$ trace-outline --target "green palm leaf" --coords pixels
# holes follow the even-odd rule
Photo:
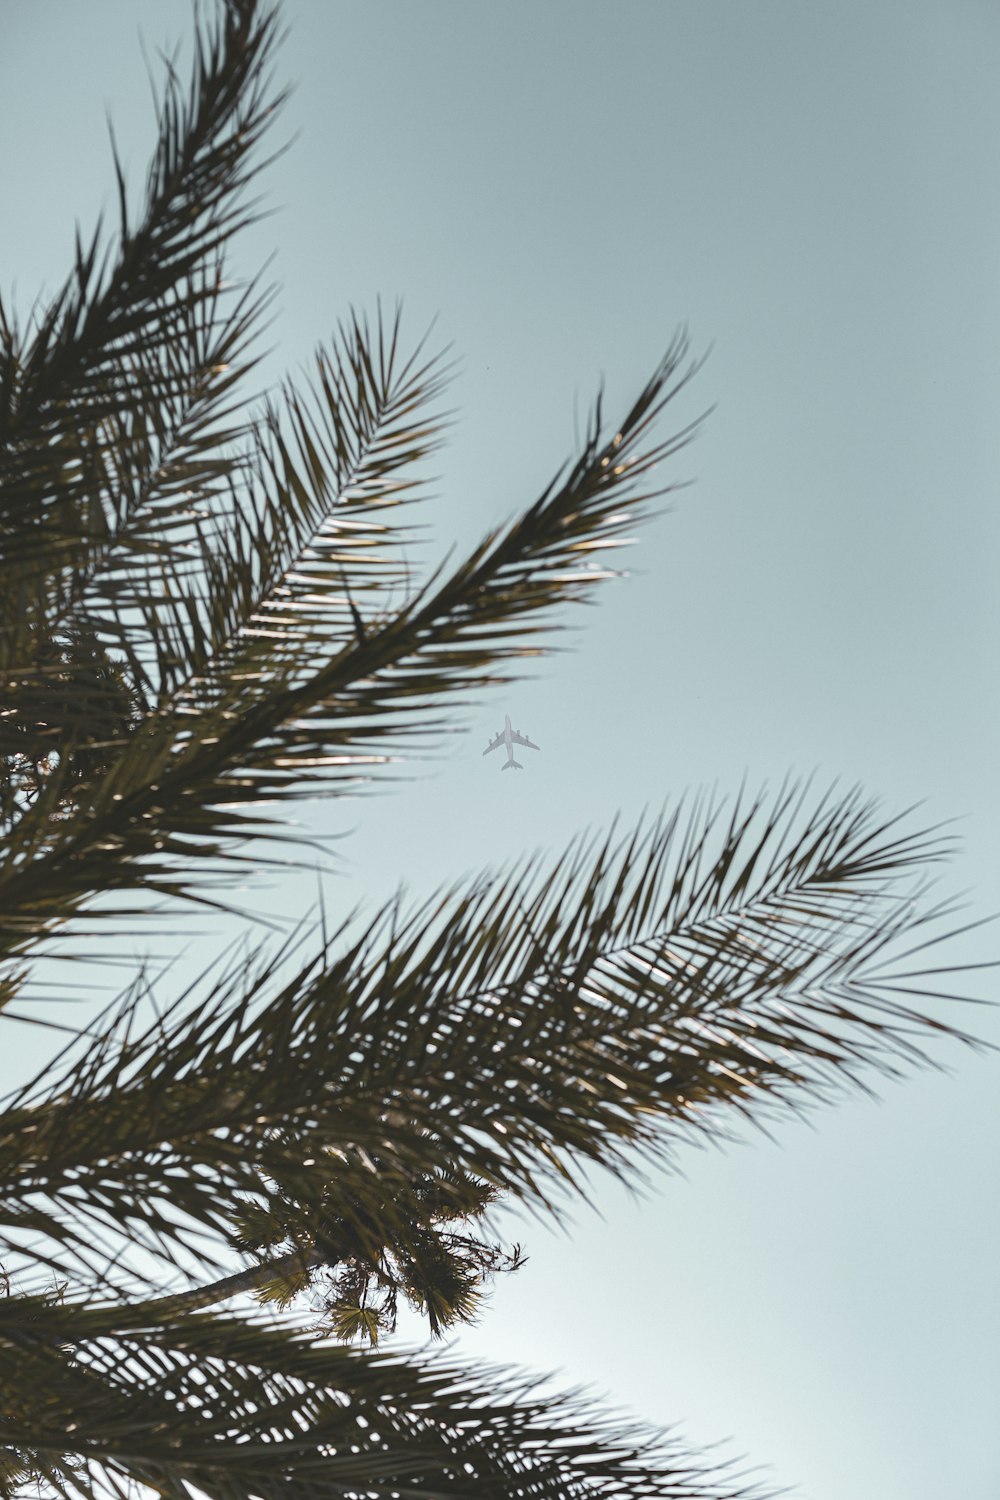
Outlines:
[[[273,571],[263,596],[244,586],[241,609],[255,621],[270,618],[267,665],[260,663],[261,640],[244,628],[237,650],[220,650],[203,668],[195,693],[184,691],[123,737],[103,775],[89,786],[85,807],[66,807],[74,766],[68,757],[0,847],[0,898],[9,914],[0,952],[16,953],[49,934],[93,894],[138,886],[173,896],[191,895],[206,861],[231,855],[233,839],[274,832],[262,807],[367,777],[418,717],[421,736],[445,726],[429,715],[437,699],[508,680],[511,661],[540,652],[535,640],[559,627],[537,617],[561,603],[584,600],[607,570],[578,566],[591,552],[623,545],[623,533],[670,486],[648,487],[649,472],[691,438],[693,426],[657,444],[644,441],[653,423],[694,372],[681,336],[611,437],[603,435],[599,401],[580,459],[515,522],[493,533],[444,579],[430,581],[415,597],[358,631],[352,619],[351,635],[331,654],[318,656],[308,632],[262,612],[264,602],[297,603],[295,578],[278,600]],[[428,427],[408,424],[411,405],[439,389],[425,367],[400,388],[405,426],[389,428],[404,460],[423,455]],[[337,587],[343,619],[343,583],[331,573],[344,554],[316,549],[305,587]],[[174,620],[178,657],[193,646],[200,659],[208,635],[191,610],[188,636]],[[328,377],[324,388],[330,432],[339,431],[342,386]],[[225,639],[233,610],[232,569],[223,590],[215,646]],[[272,478],[292,473],[280,447],[270,458]],[[326,472],[318,456],[310,479],[327,494]],[[326,626],[330,614],[322,599],[309,605]],[[292,571],[279,540],[277,573]],[[376,474],[398,462],[396,453],[376,463]]]
[[[230,237],[254,212],[239,205],[254,148],[280,100],[271,98],[265,71],[276,40],[276,18],[249,0],[230,0],[217,25],[198,32],[190,93],[172,70],[159,111],[159,140],[138,225],[131,226],[122,172],[116,158],[121,214],[116,253],[101,258],[99,229],[62,290],[26,331],[0,306],[0,694],[0,765],[6,768],[0,825],[8,825],[34,801],[44,780],[53,790],[22,834],[36,848],[39,826],[73,800],[78,784],[106,768],[151,701],[148,653],[134,638],[137,614],[164,595],[164,574],[188,569],[194,520],[213,497],[224,493],[235,462],[224,453],[244,430],[232,401],[233,387],[253,368],[246,351],[267,299],[224,289],[223,250]]]
[[[172,69],[159,110],[158,146],[150,169],[145,209],[136,227],[130,226],[122,171],[116,160],[120,205],[119,246],[109,265],[99,254],[100,228],[85,251],[78,240],[75,269],[27,338],[9,313],[0,312],[0,521],[47,572],[77,565],[106,534],[106,517],[91,484],[92,472],[78,449],[78,434],[98,435],[141,408],[144,414],[188,389],[190,368],[173,360],[167,348],[218,296],[218,252],[254,214],[239,198],[256,167],[249,159],[280,100],[270,97],[266,72],[276,39],[276,16],[250,0],[227,0],[219,25],[196,33],[194,77],[187,93]],[[6,557],[25,555],[7,546]]]
[[[287,384],[281,406],[272,401],[254,428],[254,447],[236,481],[229,511],[206,520],[198,535],[205,582],[192,610],[192,595],[174,588],[170,617],[176,644],[160,663],[160,700],[202,714],[216,712],[220,699],[245,694],[247,680],[277,684],[304,678],[342,650],[345,638],[362,634],[350,589],[379,604],[393,589],[405,590],[410,574],[398,559],[416,539],[415,529],[386,521],[382,513],[413,499],[423,486],[409,472],[438,447],[445,418],[430,411],[451,373],[438,355],[418,365],[422,344],[404,361],[399,350],[400,308],[387,327],[379,310],[375,331],[354,314],[329,352],[317,350],[315,378],[303,395]]]
[[[963,1033],[906,1005],[916,977],[894,978],[892,952],[942,912],[917,909],[911,877],[946,850],[934,835],[901,833],[857,796],[827,797],[805,816],[801,795],[789,787],[771,802],[736,803],[723,825],[721,807],[693,805],[620,842],[570,850],[551,870],[487,876],[407,917],[395,903],[350,936],[346,929],[289,977],[287,955],[241,957],[174,1021],[167,1012],[149,1031],[121,1045],[114,1026],[63,1072],[47,1070],[0,1115],[0,1242],[61,1274],[100,1274],[115,1230],[171,1262],[183,1250],[215,1265],[206,1240],[226,1236],[243,1195],[275,1205],[289,1237],[331,1265],[353,1254],[376,1257],[387,1242],[413,1249],[421,1232],[410,1185],[424,1174],[455,1169],[558,1213],[561,1191],[584,1191],[587,1161],[635,1181],[642,1157],[671,1165],[678,1143],[728,1131],[733,1109],[762,1122],[779,1106],[826,1098],[837,1087],[925,1060],[920,1036]],[[137,997],[123,1004],[121,1021],[130,1027]]]
[[[692,1459],[674,1439],[608,1418],[576,1393],[561,1396],[540,1392],[541,1382],[510,1373],[412,1354],[361,1354],[255,1320],[236,1322],[202,1314],[150,1328],[105,1309],[9,1304],[0,1305],[0,1372],[11,1373],[11,1344],[17,1344],[17,1402],[4,1423],[8,1439],[28,1464],[62,1493],[88,1498],[102,1492],[97,1482],[142,1482],[160,1494],[186,1500],[188,1483],[224,1500],[295,1495],[334,1500],[365,1496],[432,1496],[439,1500],[584,1500],[588,1497],[622,1500],[764,1500],[765,1492],[727,1464]],[[76,1351],[70,1360],[61,1348],[69,1341]],[[69,1474],[70,1458],[84,1465]]]

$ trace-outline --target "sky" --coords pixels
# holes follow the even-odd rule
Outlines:
[[[596,609],[576,611],[567,651],[455,716],[462,731],[402,768],[408,779],[363,799],[309,804],[314,826],[346,836],[324,895],[334,910],[384,898],[402,882],[414,895],[535,849],[557,854],[580,829],[631,823],[689,789],[779,786],[786,772],[863,788],[919,825],[949,820],[961,843],[938,890],[964,898],[963,921],[1000,913],[997,669],[999,547],[1000,210],[995,169],[1000,12],[979,0],[845,0],[826,8],[782,0],[476,4],[287,0],[278,75],[296,86],[277,133],[292,144],[263,182],[272,215],[243,237],[237,263],[250,272],[270,254],[279,294],[261,379],[297,371],[347,312],[403,297],[405,331],[452,347],[462,364],[448,397],[457,414],[423,518],[433,528],[427,562],[464,547],[535,499],[575,446],[601,380],[609,414],[627,410],[681,323],[707,363],[664,421],[664,433],[714,406],[698,440],[671,462],[668,479],[689,481],[629,555],[630,577],[604,585]],[[456,1347],[475,1357],[558,1373],[561,1386],[589,1385],[620,1409],[747,1459],[804,1500],[994,1500],[1000,1484],[997,1057],[942,1043],[933,1054],[944,1066],[878,1088],[724,1149],[687,1150],[681,1175],[653,1177],[639,1201],[600,1177],[567,1231],[518,1226],[529,1260]],[[0,202],[0,285],[23,309],[58,286],[71,260],[73,227],[115,207],[106,113],[136,185],[154,134],[143,54],[191,33],[187,0],[92,0],[85,6],[0,0]],[[481,753],[506,713],[542,748],[514,778]],[[295,914],[315,899],[314,874],[246,892],[247,903]],[[38,1066],[39,1031],[12,1024],[1,1077],[7,1088]],[[1000,925],[955,940],[957,963],[1000,958]],[[1000,1016],[984,1010],[954,1018],[998,1044]],[[971,993],[998,998],[994,975],[966,975]],[[209,952],[220,936],[201,927],[192,952]]]

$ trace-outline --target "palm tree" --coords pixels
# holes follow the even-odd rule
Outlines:
[[[654,823],[454,888],[411,910],[400,898],[368,918],[293,936],[283,947],[237,948],[163,1010],[144,971],[85,1034],[8,1100],[0,1118],[0,1243],[8,1294],[0,1303],[4,1495],[34,1481],[67,1496],[144,1485],[165,1496],[220,1496],[731,1497],[762,1493],[743,1476],[517,1375],[376,1345],[402,1296],[427,1316],[432,1334],[474,1316],[488,1278],[521,1262],[493,1233],[490,1208],[502,1197],[558,1217],[594,1162],[632,1180],[645,1160],[667,1165],[691,1136],[723,1134],[734,1109],[757,1121],[922,1059],[921,1034],[967,1035],[913,1007],[922,976],[899,967],[948,909],[927,907],[925,874],[948,847],[936,833],[907,832],[860,797],[786,785],[775,797],[681,803]],[[169,69],[144,206],[134,215],[116,158],[121,217],[113,246],[81,241],[66,286],[24,327],[0,304],[0,1005],[31,999],[31,964],[86,930],[113,938],[134,911],[181,900],[227,910],[228,876],[253,840],[289,841],[279,814],[291,799],[372,779],[403,738],[443,732],[447,707],[511,677],[567,602],[585,601],[612,571],[597,559],[653,510],[653,468],[675,454],[695,429],[653,442],[653,424],[696,369],[678,336],[629,411],[608,430],[598,401],[579,455],[521,515],[417,587],[410,580],[399,508],[420,493],[415,470],[442,439],[443,356],[403,355],[400,317],[350,317],[302,390],[288,385],[255,410],[243,394],[268,293],[226,282],[227,245],[254,213],[243,193],[259,168],[255,150],[280,102],[268,81],[278,22],[263,0],[230,0],[198,31],[190,86]],[[315,1326],[275,1316],[309,1291]],[[218,1304],[253,1289],[259,1309],[227,1315]],[[142,1030],[139,1009],[152,995],[156,1019]]]

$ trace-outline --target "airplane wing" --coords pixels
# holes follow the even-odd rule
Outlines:
[[[513,742],[519,745],[538,750],[541,749],[526,737],[521,735],[519,731],[512,730],[511,734],[511,738]]]
[[[483,754],[484,756],[504,743],[504,732],[500,731],[496,738],[489,744]]]

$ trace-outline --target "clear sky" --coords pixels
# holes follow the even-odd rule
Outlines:
[[[326,899],[342,909],[406,883],[414,893],[536,847],[558,852],[578,829],[632,819],[690,787],[777,784],[787,771],[860,782],[895,811],[922,800],[918,821],[954,818],[963,843],[942,890],[968,892],[969,918],[1000,911],[996,661],[1000,552],[998,90],[1000,11],[981,0],[842,0],[826,7],[783,0],[469,4],[288,0],[280,74],[297,84],[281,129],[298,137],[265,184],[276,213],[244,239],[239,263],[249,271],[273,251],[281,285],[265,378],[296,368],[349,308],[403,295],[406,326],[416,338],[431,320],[464,362],[451,394],[460,420],[438,462],[428,561],[529,504],[568,455],[602,374],[612,414],[635,396],[681,321],[709,361],[675,411],[678,425],[717,402],[703,434],[671,471],[696,481],[633,550],[634,577],[605,587],[598,609],[577,612],[573,652],[544,662],[533,679],[468,711],[466,727],[398,789],[351,804],[330,799],[309,812],[325,830],[355,828]],[[581,1207],[570,1235],[521,1227],[530,1260],[460,1347],[595,1386],[617,1405],[704,1443],[723,1438],[808,1500],[995,1500],[1000,1482],[998,1059],[940,1047],[950,1073],[923,1073],[814,1115],[814,1130],[790,1118],[768,1139],[684,1156],[685,1178],[657,1178],[640,1204],[601,1181],[601,1219]],[[62,280],[75,226],[115,207],[105,110],[137,182],[153,135],[142,53],[191,31],[187,0],[0,1],[0,283],[23,307]],[[543,748],[515,778],[480,753],[506,713]],[[1000,955],[999,926],[955,945],[962,962]],[[5,1087],[37,1054],[39,1033],[16,1029],[21,1053],[3,1057]],[[289,913],[312,901],[312,876],[267,895]],[[961,1018],[1000,1042],[1000,1019],[985,1013]]]

